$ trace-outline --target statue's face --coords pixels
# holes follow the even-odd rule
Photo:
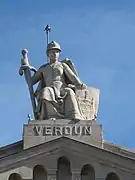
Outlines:
[[[60,50],[54,49],[48,51],[48,56],[50,60],[51,64],[52,63],[58,60],[60,52],[58,51]]]

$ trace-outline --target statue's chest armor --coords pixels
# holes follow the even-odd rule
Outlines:
[[[43,75],[44,79],[47,84],[50,83],[52,83],[54,81],[61,81],[61,80],[63,77],[63,67],[61,63],[56,63],[58,64],[49,65],[45,67],[43,71]]]
[[[63,74],[63,67],[61,63],[56,63],[58,64],[54,64],[51,68],[52,68],[52,77],[53,79],[59,77],[61,77]]]

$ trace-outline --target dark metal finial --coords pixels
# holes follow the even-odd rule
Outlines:
[[[49,42],[49,32],[51,32],[51,28],[47,23],[47,25],[44,30],[45,32],[46,30],[47,38],[47,46]]]
[[[44,30],[45,31],[47,32],[45,33],[51,32],[51,28],[47,23],[47,25]]]

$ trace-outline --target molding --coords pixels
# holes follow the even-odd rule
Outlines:
[[[8,156],[1,159],[0,160],[0,173],[7,171],[7,170],[15,168],[25,164],[32,160],[36,157],[49,156],[53,154],[61,152],[65,154],[70,153],[68,152],[74,153],[80,156],[80,155],[86,158],[94,161],[103,165],[105,165],[122,170],[135,174],[135,160],[115,154],[111,152],[109,152],[98,147],[96,147],[65,137],[61,137],[61,138],[56,139],[36,146]]]

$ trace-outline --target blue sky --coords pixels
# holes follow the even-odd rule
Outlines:
[[[98,116],[98,120],[103,126],[105,139],[114,143],[131,148],[135,148],[135,143],[134,139],[135,135],[135,119],[134,115],[135,109],[135,38],[135,1],[114,0],[112,1],[97,0],[83,1],[71,0],[65,1],[61,0],[53,1],[39,0],[41,1],[25,0],[21,1],[17,0],[12,1],[8,0],[0,0],[0,51],[1,55],[0,60],[1,67],[0,74],[1,79],[0,88],[0,113],[1,117],[0,136],[0,146],[2,146],[20,140],[22,137],[23,124],[27,122],[27,114],[32,112],[29,94],[24,78],[18,75],[18,70],[20,66],[21,49],[25,47],[29,50],[29,57],[31,64],[37,68],[41,65],[46,62],[45,47],[46,49],[46,37],[43,28],[48,23],[52,26],[52,31],[50,36],[50,40],[57,40],[61,45],[63,50],[61,55],[61,59],[67,57],[72,59],[80,77],[86,84],[100,89],[100,104]]]

